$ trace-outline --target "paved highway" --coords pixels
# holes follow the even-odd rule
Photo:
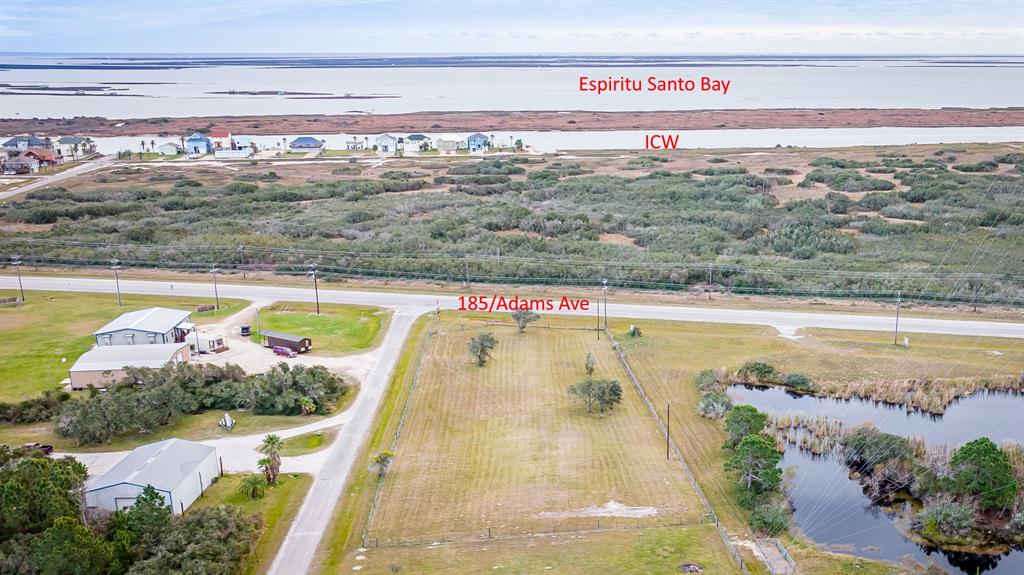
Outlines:
[[[682,306],[608,303],[608,314],[613,317],[712,323],[763,325],[774,327],[783,335],[792,335],[800,328],[825,328],[876,331],[893,331],[894,316],[709,308]],[[900,332],[978,336],[1024,338],[1024,323],[908,317],[900,317]],[[459,300],[456,296],[362,291],[332,290],[320,288],[320,302],[379,306],[393,308],[403,307],[457,309]],[[258,300],[314,301],[314,291],[310,288],[220,283],[219,294],[223,297]],[[121,293],[212,297],[214,290],[211,283],[121,280]],[[114,293],[114,280],[71,278],[26,277],[22,278],[26,289],[39,290]],[[17,278],[11,276],[0,276],[0,288],[17,289]],[[577,315],[593,315],[594,312],[553,312],[544,313],[565,313]]]
[[[436,308],[457,309],[458,297],[405,293],[373,292],[321,289],[320,302],[379,306],[393,309],[394,317],[380,347],[373,354],[373,363],[352,406],[331,421],[332,425],[342,424],[339,436],[329,449],[306,462],[314,475],[314,482],[269,571],[271,575],[305,574],[312,564],[319,542],[327,529],[359,450],[370,431],[373,419],[411,327],[417,317]],[[785,336],[793,336],[799,328],[811,327],[879,331],[892,331],[895,318],[875,316],[630,304],[608,304],[609,316],[629,318],[772,326]],[[907,332],[1024,338],[1024,324],[1018,323],[916,318],[903,317],[900,322],[900,331]],[[260,302],[277,301],[314,301],[314,291],[307,288],[233,284],[218,285],[219,296]],[[123,280],[119,283],[122,294],[139,294],[213,297],[213,283]],[[60,278],[25,276],[22,281],[26,290],[115,293],[114,279]],[[252,460],[259,435],[219,440],[221,449],[236,451],[240,460]],[[17,277],[0,275],[0,289],[18,288]],[[288,437],[309,431],[304,427],[279,432]],[[563,312],[589,316],[594,312]]]

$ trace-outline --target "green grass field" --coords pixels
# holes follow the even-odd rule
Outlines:
[[[91,333],[122,313],[155,306],[194,310],[197,305],[213,304],[213,298],[197,298],[123,295],[123,307],[118,307],[115,296],[110,294],[81,294],[69,292],[47,292],[27,291],[24,305],[16,307],[12,305],[0,306],[0,341],[4,342],[3,353],[0,357],[0,401],[17,401],[34,396],[47,389],[57,388],[74,361],[96,342]],[[217,320],[236,312],[248,303],[242,300],[221,299],[221,310],[192,314],[194,321],[201,324]],[[0,289],[0,298],[17,295],[16,291]]]
[[[644,508],[657,515],[640,520],[602,514],[600,526],[699,522],[704,510],[676,464],[665,459],[663,444],[648,413],[631,386],[624,386],[622,403],[608,415],[587,414],[584,405],[567,395],[566,387],[584,379],[584,359],[589,351],[596,360],[595,377],[628,381],[606,341],[597,341],[591,331],[533,328],[520,335],[513,326],[486,326],[470,319],[462,332],[455,317],[441,324],[442,333],[431,338],[393,462],[386,477],[370,533],[384,541],[395,542],[453,534],[478,534],[490,528],[494,534],[516,535],[550,529],[594,529],[598,520],[581,512],[613,502],[632,508]],[[466,349],[470,338],[483,331],[492,332],[499,341],[492,361],[482,368],[476,366]]]
[[[334,573],[351,572],[353,567],[362,566],[359,572],[371,575],[390,575],[396,572],[391,567],[399,567],[398,573],[479,575],[490,574],[512,575],[542,573],[573,575],[595,574],[640,575],[677,573],[680,563],[694,563],[703,566],[705,575],[740,574],[726,553],[712,524],[691,527],[633,529],[450,544],[425,547],[370,548],[358,554],[366,558],[358,561],[353,555]]]
[[[260,310],[258,320],[259,330],[273,330],[286,332],[311,338],[314,348],[310,355],[335,355],[367,349],[375,345],[383,334],[390,314],[380,308],[343,305],[321,304],[321,315],[316,315],[314,303],[281,302]]]
[[[281,455],[289,457],[303,455],[319,451],[328,447],[332,444],[340,430],[340,427],[333,427],[324,430],[302,435],[284,440],[284,448]]]
[[[247,575],[256,575],[264,573],[268,570],[295,517],[312,482],[312,477],[305,474],[290,474],[284,473],[279,476],[277,485],[267,488],[265,495],[260,499],[252,500],[237,492],[244,475],[224,475],[194,503],[190,510],[221,505],[233,506],[248,514],[258,514],[263,518],[264,526],[253,550],[242,565],[243,569],[240,573]]]

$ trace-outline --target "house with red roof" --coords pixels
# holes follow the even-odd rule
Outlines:
[[[234,149],[232,137],[230,132],[226,130],[215,130],[210,131],[210,139],[215,150],[219,149],[222,150],[229,150]]]
[[[31,148],[21,153],[21,155],[35,158],[39,163],[40,167],[47,167],[62,164],[64,160],[63,156],[57,154],[55,150],[47,148]]]

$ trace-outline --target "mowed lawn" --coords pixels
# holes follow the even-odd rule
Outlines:
[[[311,338],[314,346],[313,351],[308,355],[334,355],[367,349],[376,344],[384,332],[384,328],[390,316],[388,312],[377,307],[320,304],[321,314],[316,315],[316,307],[314,303],[281,302],[260,310],[258,321],[259,329],[280,331]]]
[[[480,322],[466,322],[470,329],[460,330],[457,318],[439,323],[441,334],[433,336],[424,357],[395,458],[387,474],[370,533],[384,542],[428,540],[438,535],[477,536],[491,528],[493,536],[515,535],[551,529],[584,529],[597,527],[598,518],[583,511],[613,502],[627,507],[652,508],[658,515],[645,518],[600,517],[602,527],[698,522],[705,511],[676,463],[665,459],[664,440],[604,338],[598,342],[593,331],[530,327],[524,335],[509,326],[480,326]],[[595,377],[619,379],[623,387],[623,403],[607,415],[587,414],[584,405],[567,394],[566,388],[584,378],[584,360],[589,351],[596,360]],[[475,365],[466,349],[469,338],[485,331],[491,331],[499,341],[492,360],[482,368]],[[553,325],[583,325],[578,321],[558,318]]]
[[[738,575],[740,571],[727,553],[713,524],[686,527],[631,529],[553,535],[431,546],[370,548],[351,555],[336,573],[351,573],[353,567],[360,566],[359,572],[368,575],[391,575],[395,573],[481,575],[515,575],[539,573],[562,575],[593,575],[597,574],[642,575],[679,573],[679,564],[694,563],[704,568],[705,575]],[[867,574],[871,571],[850,571]]]
[[[236,507],[246,515],[259,514],[263,521],[263,528],[253,550],[242,565],[243,569],[239,574],[250,575],[261,574],[267,572],[297,513],[307,492],[312,484],[312,476],[304,474],[291,474],[283,473],[279,477],[277,485],[267,488],[263,498],[252,500],[237,491],[245,474],[224,475],[195,502],[188,512],[205,507],[224,505]]]
[[[62,292],[48,292],[28,291],[25,304],[16,307],[12,305],[0,306],[0,401],[19,401],[36,395],[45,390],[57,388],[74,361],[96,342],[91,333],[123,313],[149,307],[166,307],[194,311],[198,305],[214,303],[213,299],[177,297],[127,295],[122,297],[123,307],[118,307],[115,295]],[[248,302],[222,298],[220,310],[192,314],[193,320],[200,324],[218,320],[240,310]],[[0,289],[0,298],[17,295],[16,291]]]

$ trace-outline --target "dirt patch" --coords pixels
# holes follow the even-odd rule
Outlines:
[[[599,235],[599,241],[607,243],[637,247],[635,239],[622,234],[612,233],[604,233]]]
[[[535,516],[543,519],[554,518],[599,517],[624,517],[629,518],[652,517],[658,514],[657,508],[649,507],[629,507],[615,501],[611,501],[601,506],[592,506],[574,511],[556,512],[541,512]]]

